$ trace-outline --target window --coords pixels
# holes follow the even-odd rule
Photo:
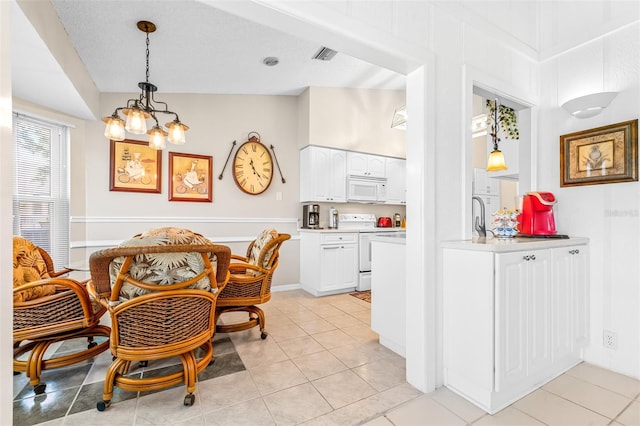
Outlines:
[[[15,166],[13,206],[13,235],[20,235],[46,250],[51,256],[58,269],[68,263],[69,251],[69,226],[68,155],[68,134],[67,127],[28,117],[21,114],[15,114],[14,120]]]

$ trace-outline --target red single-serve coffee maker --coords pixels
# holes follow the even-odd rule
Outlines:
[[[526,236],[550,236],[556,234],[556,229],[553,210],[553,206],[556,202],[556,199],[552,193],[548,192],[529,192],[523,196],[522,207],[522,212],[519,218],[519,229],[520,233]]]

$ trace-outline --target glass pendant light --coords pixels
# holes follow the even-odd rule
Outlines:
[[[173,144],[180,145],[184,144],[186,142],[185,135],[185,131],[188,130],[188,126],[184,125],[177,119],[169,123],[165,124],[168,130],[168,141]]]
[[[508,170],[505,162],[504,155],[498,148],[498,143],[500,140],[498,136],[499,127],[498,120],[498,109],[501,107],[498,103],[498,99],[494,100],[493,122],[490,135],[492,139],[493,145],[493,150],[490,154],[488,160],[486,170],[489,171],[499,171]]]
[[[507,168],[504,157],[503,152],[495,148],[490,154],[488,159],[486,171],[498,171],[507,170]]]
[[[102,119],[106,124],[104,134],[104,136],[111,140],[118,141],[123,141],[125,138],[125,122],[115,114],[113,115]]]
[[[146,122],[146,118],[149,118],[149,113],[145,118],[145,113],[141,110],[137,108],[132,108],[125,111],[127,117],[125,129],[134,134],[143,134],[147,133]]]
[[[157,125],[147,132],[149,136],[149,147],[154,148],[152,149],[160,150],[164,149],[166,145],[165,140],[166,135],[168,134]]]

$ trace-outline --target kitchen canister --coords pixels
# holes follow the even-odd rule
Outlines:
[[[513,238],[519,231],[517,226],[518,224],[517,218],[520,213],[518,210],[510,210],[505,207],[492,213],[493,221],[493,233],[496,238]]]

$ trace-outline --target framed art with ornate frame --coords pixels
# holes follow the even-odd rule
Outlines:
[[[118,191],[150,193],[161,193],[161,151],[149,147],[147,142],[126,139],[122,141],[117,141],[111,140],[110,151],[110,191]]]
[[[560,187],[638,181],[638,119],[601,127],[560,136]]]
[[[212,202],[212,197],[213,156],[209,156],[190,154],[169,152],[169,201]]]

